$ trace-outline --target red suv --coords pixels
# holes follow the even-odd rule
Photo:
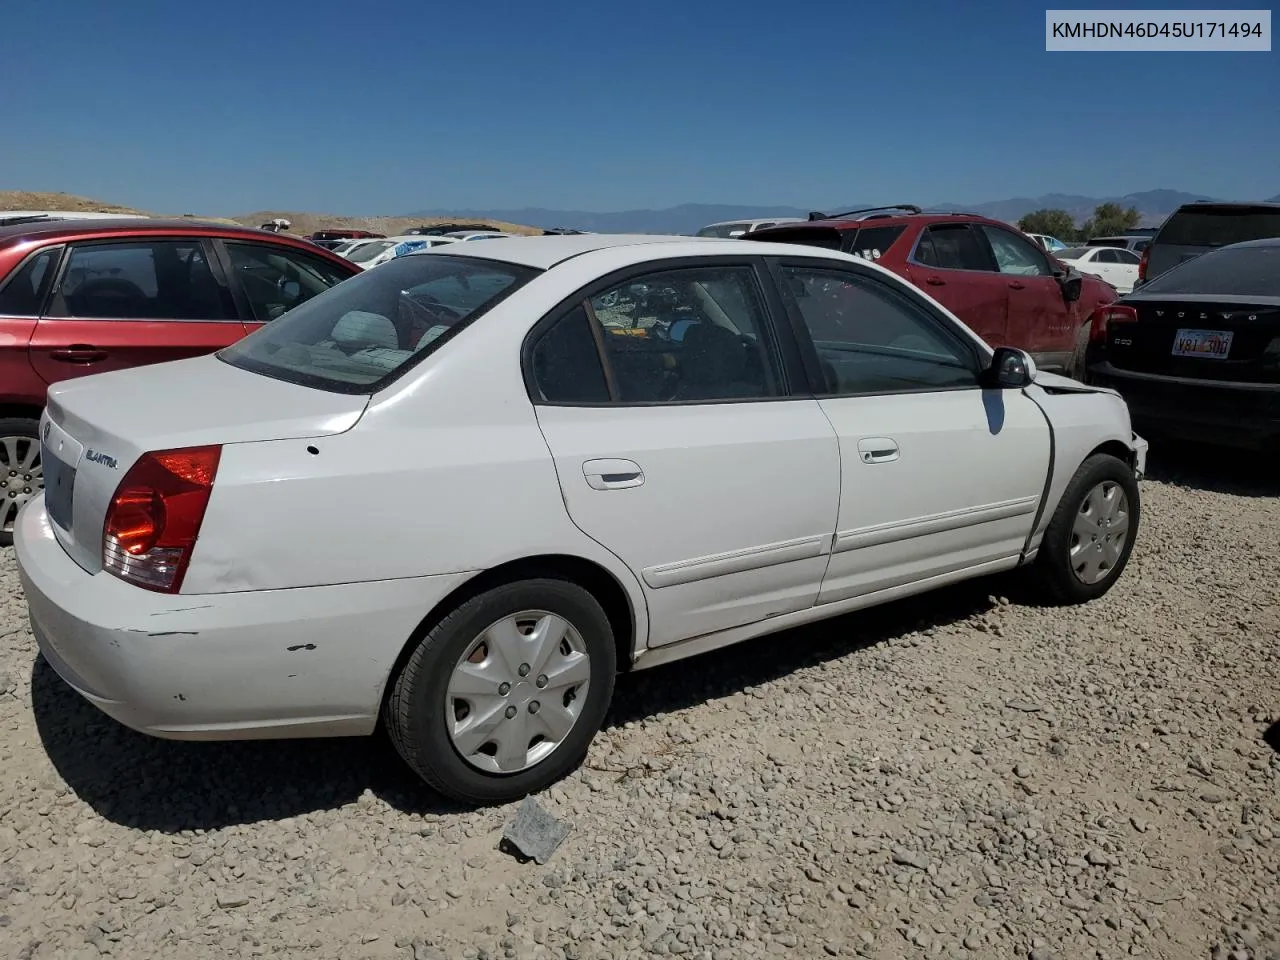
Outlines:
[[[979,215],[958,213],[926,213],[913,205],[896,205],[832,215],[813,213],[809,221],[756,230],[749,238],[754,241],[793,242],[842,250],[871,260],[912,282],[938,301],[993,347],[1010,346],[1027,350],[1045,370],[1081,377],[1090,318],[1094,310],[1119,298],[1115,288],[1101,279],[1081,274],[1057,260],[1014,227]]]
[[[141,218],[124,220],[48,219],[0,227],[0,544],[9,544],[16,513],[43,485],[37,429],[49,384],[73,377],[208,353],[222,348],[302,302],[362,270],[357,265],[298,239],[250,228]]]

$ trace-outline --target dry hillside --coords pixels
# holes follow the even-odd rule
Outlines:
[[[145,216],[180,216],[218,222],[234,222],[256,227],[279,216],[292,222],[291,234],[304,236],[322,229],[356,229],[394,235],[414,226],[444,222],[442,218],[351,217],[292,211],[260,211],[229,219],[192,214],[186,211],[180,214],[150,212],[64,193],[16,191],[0,191],[0,210],[45,210],[114,213],[135,213]],[[536,234],[542,232],[536,228],[497,221],[488,221],[492,227],[504,231],[523,234]]]

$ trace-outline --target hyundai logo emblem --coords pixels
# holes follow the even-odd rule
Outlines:
[[[49,436],[50,430],[50,422],[46,421],[43,428],[43,440],[47,441]]]

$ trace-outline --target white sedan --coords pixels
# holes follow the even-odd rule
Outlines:
[[[71,687],[122,724],[161,738],[226,739],[372,734],[381,720],[405,761],[433,788],[471,803],[505,802],[546,786],[576,768],[606,714],[618,670],[638,670],[985,574],[1022,567],[1059,603],[1097,599],[1119,579],[1137,537],[1146,451],[1118,394],[1039,372],[1022,350],[992,350],[934,300],[875,264],[840,252],[750,241],[586,235],[495,240],[405,256],[342,283],[215,355],[63,381],[52,386],[40,427],[46,487],[18,516],[14,543],[33,632],[46,659]]]
[[[1052,251],[1054,257],[1075,268],[1078,272],[1096,276],[1108,282],[1120,293],[1131,293],[1137,281],[1141,257],[1130,250],[1103,246],[1078,246]]]
[[[410,253],[458,242],[450,237],[420,235],[407,235],[387,238],[357,249],[348,255],[350,260],[366,270]]]

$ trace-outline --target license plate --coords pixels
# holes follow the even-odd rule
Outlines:
[[[1233,333],[1229,331],[1221,331],[1186,329],[1178,330],[1173,342],[1172,355],[1177,356],[1210,359],[1227,359],[1232,341]]]
[[[47,445],[42,444],[41,457],[44,478],[45,506],[51,521],[64,530],[70,531],[72,523],[72,510],[75,469],[52,454]]]

